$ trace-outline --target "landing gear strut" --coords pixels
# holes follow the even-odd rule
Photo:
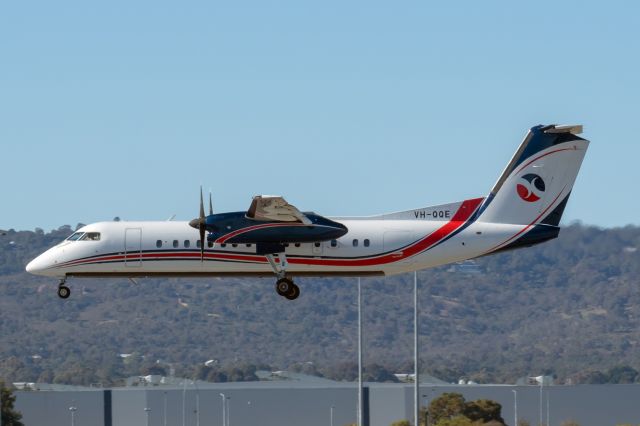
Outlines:
[[[291,279],[286,276],[286,270],[288,263],[284,253],[279,253],[279,263],[276,262],[273,254],[267,254],[266,256],[273,270],[277,277],[276,288],[278,295],[282,296],[289,300],[294,300],[298,298],[300,294],[300,288]]]
[[[57,292],[59,297],[63,299],[68,299],[71,293],[70,288],[65,285],[66,281],[63,277],[60,281]]]

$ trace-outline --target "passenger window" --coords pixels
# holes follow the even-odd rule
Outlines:
[[[156,246],[157,248],[161,248],[162,246],[162,240],[157,240],[156,242]]]
[[[290,244],[289,243],[285,243],[284,246],[285,247],[289,247]]]
[[[237,243],[233,243],[232,246],[233,247],[235,248],[239,245]]]
[[[247,247],[249,248],[253,246],[252,245],[251,243],[247,243],[246,246]]]
[[[213,241],[208,241],[207,244],[208,247],[211,248],[212,248],[214,244]]]
[[[222,243],[221,246],[223,248],[227,247],[226,246],[226,243]]]
[[[190,246],[190,242],[189,240],[185,240],[184,242],[184,246],[185,248],[189,248]]]
[[[370,241],[369,239],[365,239],[364,241],[364,245],[365,247],[369,247],[370,245]]]
[[[87,240],[92,241],[99,241],[100,239],[100,233],[94,232],[87,232],[89,233],[85,233],[80,239],[80,240],[87,241]]]
[[[321,246],[320,242],[315,242],[314,245],[316,247],[320,247]]]
[[[353,247],[358,247],[358,239],[354,239],[353,242]]]
[[[179,246],[179,241],[177,240],[173,240],[173,246],[174,248],[178,248]]]
[[[301,243],[295,243],[295,245],[294,243],[295,247],[300,247],[301,245]]]
[[[331,247],[335,247],[333,248],[337,247],[337,240],[334,239],[330,241],[332,242],[330,243]]]

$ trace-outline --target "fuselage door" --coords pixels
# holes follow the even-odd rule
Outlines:
[[[125,267],[141,267],[141,228],[126,228],[125,231]]]

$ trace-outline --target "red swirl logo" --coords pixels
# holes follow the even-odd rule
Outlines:
[[[527,202],[534,202],[539,201],[545,191],[545,184],[543,179],[539,176],[535,174],[526,174],[521,177],[519,182],[516,186],[516,190],[518,194],[521,199]]]

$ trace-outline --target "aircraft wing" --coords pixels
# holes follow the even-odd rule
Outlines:
[[[294,206],[288,203],[284,198],[280,196],[259,195],[253,197],[252,203],[246,215],[250,219],[265,221],[292,222],[301,222],[307,225],[313,224],[307,217]]]

